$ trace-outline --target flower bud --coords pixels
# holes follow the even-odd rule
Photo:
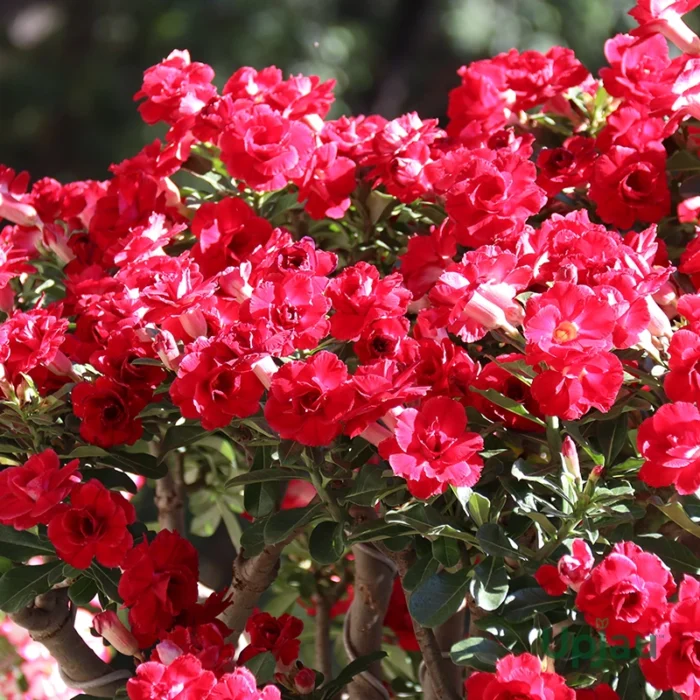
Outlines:
[[[316,673],[311,669],[303,666],[294,677],[294,688],[299,694],[304,695],[310,694],[314,691],[316,684]]]
[[[119,619],[117,615],[114,611],[109,610],[100,613],[95,616],[93,620],[93,626],[94,630],[119,652],[127,656],[140,656],[139,646],[134,636],[124,625]]]
[[[575,445],[571,437],[567,435],[564,439],[562,445],[562,456],[564,469],[575,478],[576,482],[580,484],[581,482],[581,474],[578,453]]]

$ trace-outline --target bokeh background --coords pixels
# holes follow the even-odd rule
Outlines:
[[[143,70],[166,56],[173,48],[188,48],[194,60],[206,61],[216,69],[218,86],[240,65],[277,65],[286,73],[305,73],[338,80],[337,101],[332,114],[378,112],[389,118],[414,109],[424,116],[443,117],[447,92],[458,81],[455,70],[462,64],[512,48],[545,50],[556,43],[571,47],[593,72],[603,63],[603,43],[610,35],[634,26],[627,14],[634,0],[0,0],[0,162],[32,172],[33,177],[48,175],[61,179],[104,178],[108,165],[136,152],[159,133],[141,122],[131,97],[139,87]]]

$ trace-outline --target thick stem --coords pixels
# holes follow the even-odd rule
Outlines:
[[[185,503],[183,473],[183,458],[182,454],[176,454],[174,461],[167,474],[156,482],[155,504],[158,511],[158,522],[161,528],[176,532],[184,536],[185,532],[185,514],[184,507]]]
[[[326,682],[332,677],[332,651],[330,633],[330,601],[326,600],[323,596],[319,595],[316,602],[315,629],[315,657],[316,669],[322,673]]]
[[[355,564],[354,598],[346,617],[344,628],[344,643],[349,662],[361,656],[381,650],[383,631],[383,623],[389,604],[396,570],[394,564],[370,545],[357,545],[352,548]],[[382,683],[382,674],[380,662],[376,662],[365,672],[356,676],[347,688],[350,700],[386,700],[389,696]]]
[[[465,638],[466,605],[443,624],[434,629],[434,634],[443,659],[448,654],[453,645]],[[448,682],[453,690],[458,693],[462,692],[464,680],[463,668],[451,663],[444,663]],[[424,700],[435,700],[439,697],[427,672],[427,665],[421,665],[421,672],[425,669],[425,673],[421,673],[421,682],[424,692]]]
[[[44,645],[58,664],[63,680],[69,687],[80,690],[84,690],[91,695],[111,698],[132,674],[126,670],[116,671],[98,657],[75,630],[73,622],[74,615],[68,600],[66,588],[51,591],[36,598],[34,604],[10,616],[14,622],[28,631],[33,639]]]

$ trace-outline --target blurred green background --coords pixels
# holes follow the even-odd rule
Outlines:
[[[460,65],[512,48],[545,50],[555,44],[569,45],[593,72],[603,63],[603,40],[634,25],[626,14],[633,0],[0,0],[0,162],[30,171],[34,179],[48,174],[63,180],[105,177],[109,164],[131,155],[160,132],[142,124],[131,97],[139,89],[143,70],[166,56],[174,48],[189,48],[193,58],[213,65],[219,86],[240,65],[278,65],[286,74],[303,72],[337,79],[337,101],[332,114],[378,112],[389,118],[414,109],[424,116],[444,116],[448,90],[459,82],[455,72]]]

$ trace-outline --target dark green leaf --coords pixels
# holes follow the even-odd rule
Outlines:
[[[516,414],[542,426],[546,426],[543,421],[529,412],[522,403],[508,397],[493,389],[480,390],[470,385],[470,390],[483,396],[491,402],[507,410],[512,413]]]
[[[564,603],[564,599],[560,597],[550,597],[542,588],[536,587],[526,588],[511,592],[508,596],[503,613],[505,619],[511,622],[519,622],[534,617],[536,614],[563,607]]]
[[[507,596],[509,587],[508,576],[502,559],[497,557],[488,557],[477,565],[474,571],[474,577],[470,585],[470,592],[479,608],[490,612],[495,610],[503,603]]]
[[[229,480],[226,484],[227,489],[251,484],[268,482],[283,481],[294,479],[300,479],[311,480],[308,471],[302,469],[284,468],[265,468],[267,469],[252,470],[246,473],[238,475]]]
[[[455,644],[450,651],[450,656],[453,662],[459,666],[468,666],[478,670],[494,672],[497,661],[510,653],[508,649],[497,642],[483,637],[470,637]]]
[[[89,604],[97,594],[98,590],[96,582],[91,578],[86,576],[80,578],[71,585],[68,590],[68,596],[74,604],[79,606]]]
[[[461,552],[458,540],[442,537],[432,541],[432,547],[433,557],[445,567],[450,569],[458,565],[461,559]]]
[[[325,505],[318,503],[302,508],[297,508],[281,511],[271,516],[266,522],[264,532],[265,544],[274,544],[282,542],[292,536],[295,531],[302,528],[325,513]]]
[[[596,434],[599,445],[607,466],[612,466],[616,457],[624,447],[627,440],[628,426],[628,415],[624,413],[614,420],[599,421],[596,426]]]
[[[260,686],[273,680],[276,666],[276,660],[274,656],[271,652],[263,652],[253,657],[246,662],[245,665],[255,677]]]
[[[17,531],[12,527],[0,525],[0,548],[4,557],[16,562],[23,562],[37,555],[54,554],[54,550],[50,542],[39,538],[38,536],[26,531]]]
[[[107,597],[113,601],[121,604],[122,600],[118,591],[118,587],[121,575],[119,569],[106,568],[94,561],[86,572],[86,574],[94,579],[98,586]]]
[[[255,518],[264,517],[272,513],[283,495],[282,486],[279,482],[255,482],[247,485],[244,490],[244,505],[245,511]]]
[[[341,559],[345,551],[345,545],[343,524],[335,522],[326,521],[320,523],[316,526],[311,534],[309,541],[309,551],[313,560],[322,565],[329,565],[334,563]]]
[[[522,557],[516,546],[506,535],[502,527],[495,523],[486,523],[479,528],[476,535],[477,539],[482,550],[487,554],[500,557]]]
[[[111,468],[93,468],[83,467],[80,470],[84,480],[87,481],[94,478],[101,482],[106,488],[126,491],[133,494],[137,493],[137,487],[135,483],[125,472]]]
[[[684,509],[682,504],[678,502],[668,503],[664,504],[659,497],[654,497],[652,500],[653,505],[661,511],[674,522],[688,532],[696,537],[700,537],[700,525],[694,523]]]
[[[354,482],[350,491],[344,498],[345,502],[348,502],[364,506],[374,506],[380,494],[386,487],[386,483],[382,476],[382,469],[374,465],[366,464],[361,469]]]
[[[377,520],[360,524],[354,528],[348,537],[348,541],[352,543],[368,542],[372,541],[381,540],[406,534],[406,528],[399,524],[393,524],[387,523],[381,520]]]
[[[160,446],[160,454],[158,459],[158,463],[162,462],[170,452],[181,447],[187,446],[196,442],[204,436],[210,433],[198,425],[180,425],[178,426],[171,426],[166,432]]]
[[[678,150],[669,158],[666,164],[666,168],[670,173],[695,171],[700,171],[700,160],[695,156],[686,150]]]
[[[62,575],[63,561],[54,561],[49,563],[32,566],[20,566],[7,571],[0,579],[0,610],[11,613],[19,611],[30,603],[37,596],[50,590],[57,571]]]
[[[626,668],[620,673],[616,690],[620,700],[638,700],[646,695],[644,691],[646,682],[643,674],[638,664],[636,663]]]
[[[258,520],[245,529],[241,536],[241,545],[247,558],[255,556],[263,550],[265,545],[264,534],[265,520]]]
[[[408,570],[403,580],[403,586],[406,591],[414,591],[423,581],[437,573],[439,566],[439,562],[433,558],[431,554],[417,559]]]
[[[461,570],[455,573],[441,572],[432,576],[424,581],[414,590],[409,599],[408,604],[410,614],[421,626],[433,628],[442,624],[455,614],[463,602],[469,586],[469,578],[465,570]]]
[[[381,651],[377,651],[370,654],[357,658],[342,670],[334,680],[327,684],[324,688],[324,699],[333,697],[337,694],[357,675],[367,670],[374,664],[380,661],[387,656],[386,652]]]
[[[137,474],[152,479],[156,479],[164,477],[167,473],[167,465],[158,462],[154,456],[144,453],[132,453],[120,452],[118,453],[111,453],[109,457],[102,458],[101,461],[109,465],[128,472]]]

